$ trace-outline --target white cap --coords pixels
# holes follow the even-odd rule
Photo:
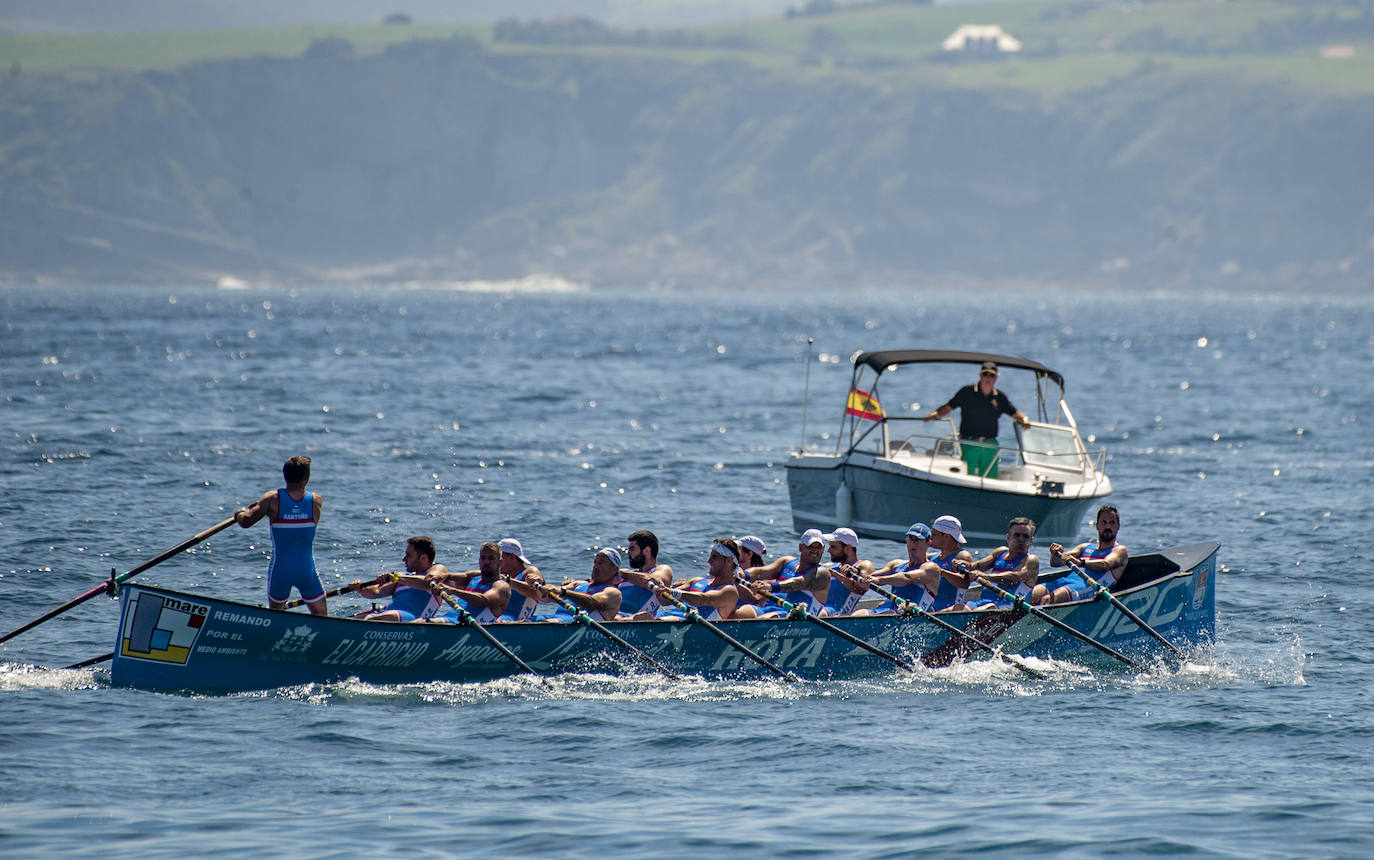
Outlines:
[[[966,543],[962,530],[962,526],[960,520],[953,516],[945,515],[935,519],[931,526],[932,530],[944,533],[950,535],[955,538],[957,542],[961,544]]]
[[[753,552],[758,556],[762,557],[766,555],[766,546],[763,540],[755,536],[750,535],[742,537],[738,541],[740,546]]]
[[[825,537],[819,529],[812,528],[803,532],[799,541],[800,545],[805,546],[817,543],[825,544]]]
[[[822,536],[828,542],[840,542],[852,548],[857,548],[858,542],[858,537],[852,529],[842,527],[836,529],[833,533]]]
[[[521,544],[518,540],[511,538],[505,538],[500,540],[498,544],[500,551],[504,554],[510,554],[523,557],[523,552]]]
[[[618,548],[611,546],[600,549],[596,555],[606,557],[615,564],[618,570],[624,566],[622,556]]]

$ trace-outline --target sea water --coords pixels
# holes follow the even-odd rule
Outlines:
[[[713,536],[759,534],[774,555],[796,551],[782,463],[800,445],[833,450],[855,351],[894,348],[969,349],[1030,357],[1060,371],[1089,448],[1106,450],[1125,542],[1134,551],[1219,539],[1218,642],[1142,675],[1054,662],[1041,682],[987,660],[860,681],[802,682],[563,676],[549,690],[524,677],[483,684],[374,685],[351,681],[230,696],[169,695],[112,687],[106,664],[79,671],[55,668],[112,650],[118,605],[102,596],[0,646],[0,854],[91,856],[279,855],[1080,856],[1367,857],[1374,849],[1370,563],[1362,533],[1374,504],[1374,303],[1366,294],[1094,291],[1059,288],[783,292],[602,290],[551,279],[503,285],[0,288],[0,626],[5,632],[216,523],[280,482],[281,461],[300,452],[314,459],[311,487],[326,500],[315,551],[326,588],[400,568],[406,537],[431,534],[449,567],[473,567],[479,542],[512,535],[550,578],[587,575],[594,550],[648,527],[679,574],[701,574]],[[141,575],[141,582],[262,603],[270,535],[233,528]],[[935,377],[888,413],[914,415],[942,404],[958,381]],[[897,543],[862,541],[862,555],[881,561],[904,554]],[[349,595],[330,602],[339,615],[367,605]]]

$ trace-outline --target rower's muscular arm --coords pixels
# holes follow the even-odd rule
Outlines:
[[[243,528],[248,528],[265,517],[276,515],[278,507],[278,498],[276,490],[268,490],[259,499],[247,507],[236,511],[234,516],[237,523]],[[316,496],[316,504],[319,505],[318,496]]]

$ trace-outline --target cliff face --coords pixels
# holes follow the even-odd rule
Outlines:
[[[1122,278],[1157,284],[1234,273],[1268,279],[1369,278],[1374,220],[1374,161],[1361,151],[1374,134],[1372,101],[1147,71],[1101,90],[1052,98],[915,85],[889,75],[773,73],[733,62],[699,66],[607,55],[497,54],[458,40],[413,44],[358,58],[346,43],[319,43],[300,58],[208,63],[169,73],[73,77],[10,75],[0,90],[0,276],[91,281],[347,277],[494,278],[544,270],[600,282],[879,281],[956,273],[981,278]]]

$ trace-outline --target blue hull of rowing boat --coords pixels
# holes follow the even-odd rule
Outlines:
[[[227,692],[265,689],[351,678],[386,684],[438,681],[481,682],[520,671],[476,630],[463,626],[379,623],[286,612],[129,583],[121,589],[122,609],[111,673],[115,684],[149,689]],[[1124,590],[1115,592],[1130,609],[1179,647],[1210,643],[1214,633],[1217,542],[1174,548],[1133,559]],[[807,678],[857,677],[898,671],[891,664],[806,620],[760,620],[720,621],[719,627],[772,663]],[[541,674],[572,672],[653,672],[596,631],[577,623],[488,624],[484,628]],[[666,622],[614,622],[607,627],[680,673],[713,677],[766,676],[768,672],[699,624]],[[1099,663],[1112,661],[1087,644],[1020,610],[941,614],[942,619],[1012,654]],[[936,624],[915,618],[882,616],[829,619],[833,624],[879,648],[929,667],[981,654]],[[1162,647],[1104,600],[1056,606],[1052,615],[1116,650],[1138,658]]]

